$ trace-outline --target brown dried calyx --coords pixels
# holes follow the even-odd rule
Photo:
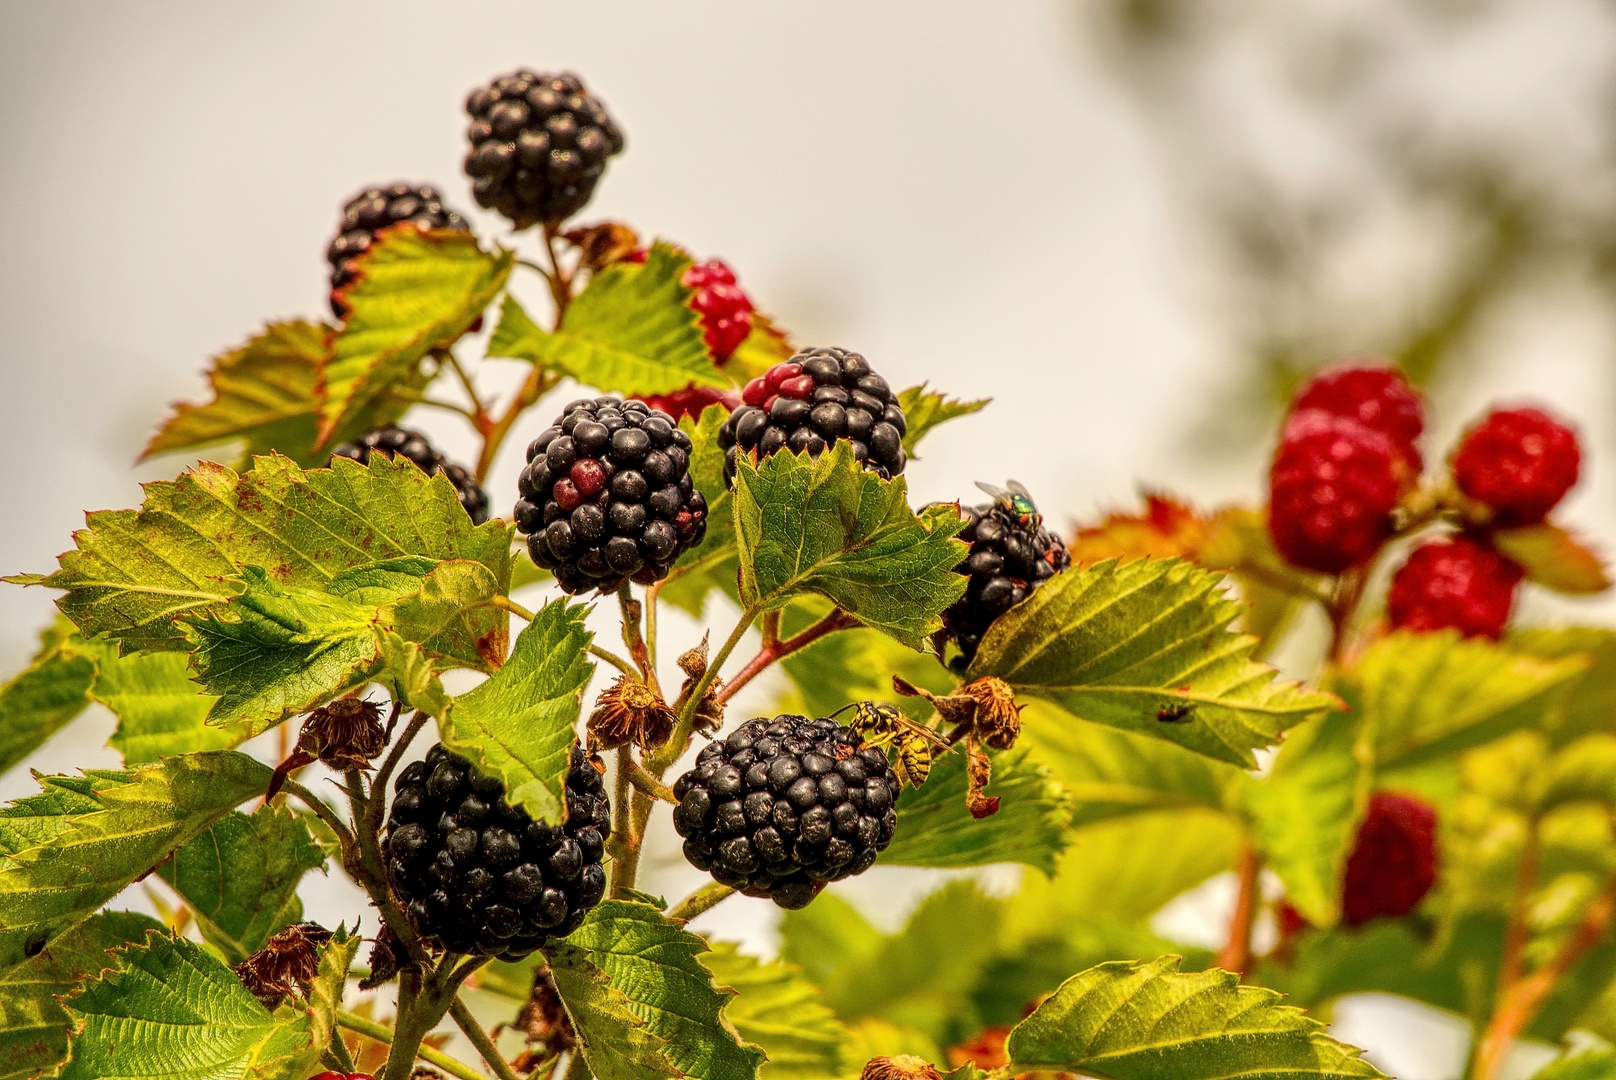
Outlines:
[[[596,272],[616,262],[622,261],[635,253],[639,247],[639,240],[633,229],[621,223],[609,221],[571,229],[562,234],[565,240],[579,249],[582,268]]]
[[[1020,712],[1011,685],[996,677],[986,676],[964,684],[954,694],[937,695],[893,675],[893,687],[901,695],[922,697],[932,704],[944,721],[953,726],[948,739],[954,743],[964,740],[967,757],[967,807],[974,818],[981,819],[995,814],[999,810],[1000,798],[987,795],[985,789],[991,779],[991,761],[984,747],[1004,751],[1013,747],[1021,731]]]
[[[262,949],[252,954],[234,969],[238,978],[271,1012],[289,995],[304,996],[318,971],[320,948],[332,939],[332,933],[314,922],[302,922],[287,927],[270,938]]]
[[[370,974],[358,984],[361,991],[374,989],[392,980],[409,963],[406,951],[389,924],[383,922],[377,937],[374,941],[369,956]]]
[[[630,744],[646,749],[658,748],[665,744],[671,735],[677,718],[658,692],[636,679],[623,674],[601,694],[587,722],[591,750],[611,750]]]
[[[682,707],[708,669],[708,639],[705,633],[700,645],[681,654],[676,662],[686,676],[677,701]],[[708,687],[696,708],[694,716],[694,730],[708,733],[715,732],[723,726],[724,708],[718,696],[724,680],[716,677]]]
[[[526,1048],[513,1064],[515,1071],[526,1074],[556,1055],[575,1049],[578,1043],[577,1035],[554,984],[548,965],[540,965],[535,973],[529,998],[518,1014],[514,1026],[525,1036]]]
[[[356,698],[344,698],[314,710],[305,718],[295,749],[275,770],[265,797],[272,798],[279,791],[286,778],[297,769],[318,761],[340,772],[369,769],[371,760],[380,755],[387,745],[388,733],[380,721],[381,707],[374,702]],[[400,707],[395,703],[391,718],[396,719]]]
[[[865,1064],[859,1080],[943,1080],[939,1069],[924,1059],[913,1055],[895,1055],[874,1057]]]

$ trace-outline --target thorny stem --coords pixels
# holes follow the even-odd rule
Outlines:
[[[693,687],[683,703],[677,725],[667,745],[649,759],[648,764],[653,774],[659,778],[683,753],[688,743],[698,706],[706,695],[724,664],[755,621],[759,612],[754,608],[748,607],[743,612],[729,636],[711,660],[707,669]]]
[[[742,687],[776,661],[803,648],[827,634],[858,625],[857,618],[840,609],[836,609],[800,633],[784,641],[778,640],[778,613],[768,613],[775,616],[774,627],[775,637],[772,643],[768,635],[769,615],[765,615],[764,627],[765,637],[763,647],[717,694],[719,702],[725,703]]]
[[[654,802],[650,797],[637,790],[632,793],[630,823],[627,831],[622,838],[624,850],[620,860],[614,860],[613,896],[620,897],[635,885],[644,836]]]
[[[637,789],[650,797],[676,805],[680,801],[674,796],[673,791],[639,764],[628,758],[627,779]]]
[[[669,909],[668,915],[674,919],[692,920],[735,893],[735,888],[716,882],[711,882],[698,889]]]
[[[357,1071],[357,1067],[339,1031],[333,1031],[329,1046],[329,1053],[334,1063],[345,1074]]]
[[[782,614],[780,608],[764,613],[761,624],[761,633],[763,644],[765,648],[778,644]]]
[[[645,621],[645,638],[648,668],[654,673],[657,668],[658,598],[665,579],[661,579],[646,588],[644,601]]]
[[[625,580],[617,590],[621,611],[621,623],[623,640],[645,683],[661,697],[661,693],[656,671],[650,661],[648,649],[641,633],[642,604],[633,597],[630,583]]]
[[[368,800],[367,815],[364,821],[365,827],[374,834],[381,826],[387,784],[407,748],[431,717],[417,709],[376,772],[371,787],[371,796]]]
[[[323,823],[335,833],[345,853],[357,847],[353,834],[324,801],[316,796],[297,781],[289,777],[282,783],[282,791],[295,796],[320,818]]]
[[[1515,1039],[1531,1022],[1563,978],[1609,931],[1616,916],[1616,880],[1590,902],[1577,928],[1553,958],[1532,974],[1501,990],[1499,1004],[1478,1043],[1470,1075],[1475,1080],[1495,1080]]]
[[[405,950],[411,962],[424,969],[428,961],[425,949],[406,918],[393,900],[376,837],[376,831],[368,828],[359,828],[350,848],[344,847],[344,862],[350,876],[363,888]],[[348,769],[345,774],[352,818],[356,823],[369,821],[371,797],[366,793],[362,777],[358,770]],[[404,1015],[404,1000],[410,977],[407,971],[400,978],[400,1015]]]
[[[639,674],[628,661],[601,647],[591,643],[588,647],[588,652],[617,669],[624,675],[637,678]]]
[[[1216,966],[1243,976],[1250,965],[1252,929],[1255,921],[1261,861],[1254,847],[1247,841],[1242,848],[1237,869],[1239,888],[1235,910],[1231,919],[1229,938],[1216,962]]]
[[[416,1056],[432,1065],[462,1080],[487,1080],[482,1072],[429,1046],[421,1045]],[[346,1010],[338,1010],[335,1018],[338,1026],[390,1046],[393,1041],[393,1031],[385,1026]]]
[[[463,1002],[457,997],[450,1002],[449,1011],[451,1016],[485,1061],[501,1080],[520,1080],[499,1052],[493,1041]]]

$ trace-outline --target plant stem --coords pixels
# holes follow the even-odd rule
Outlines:
[[[486,435],[492,423],[486,408],[472,381],[452,351],[445,349],[440,351],[440,361],[445,359],[456,374],[472,405],[474,413],[474,423],[480,435]]]
[[[672,790],[661,782],[659,778],[653,776],[641,764],[628,760],[627,779],[636,789],[653,798],[677,805],[679,801],[674,795]]]
[[[352,1073],[357,1071],[357,1067],[347,1046],[339,1032],[333,1030],[329,1051],[339,1069],[344,1073]]]
[[[647,651],[647,661],[649,669],[654,673],[657,669],[658,600],[662,586],[666,579],[661,579],[646,588],[644,601],[645,623],[645,640]]]
[[[571,300],[572,276],[562,268],[554,245],[558,235],[555,227],[547,223],[543,228],[544,243],[551,269],[545,276],[549,282],[556,309],[553,329],[560,331],[566,312]]]
[[[471,422],[474,427],[481,431],[482,422],[476,413],[458,404],[431,398],[419,393],[395,388],[387,391],[387,396],[402,401],[406,401],[412,404],[436,408],[455,413]]]
[[[764,615],[765,640],[759,651],[736,676],[721,688],[717,696],[720,703],[725,703],[742,687],[776,661],[797,651],[830,633],[858,625],[857,618],[840,609],[836,609],[800,633],[784,641],[778,639],[778,613],[769,613],[776,616],[774,623],[775,639],[771,642],[768,635],[768,615]]]
[[[639,671],[641,679],[660,697],[661,693],[656,671],[650,661],[647,647],[641,633],[641,619],[643,608],[640,602],[634,599],[629,582],[625,580],[620,586],[617,594],[620,602],[622,636],[631,656]]]
[[[637,873],[645,833],[654,801],[648,796],[636,790],[629,801],[631,809],[627,829],[620,838],[624,849],[620,858],[614,857],[613,896],[620,897],[636,885]]]
[[[681,709],[678,723],[669,742],[648,761],[652,774],[659,778],[683,753],[689,740],[697,708],[717,677],[723,665],[757,618],[758,613],[755,608],[747,607],[729,636],[711,660],[707,669],[689,693]]]
[[[1500,1004],[1524,974],[1524,952],[1530,935],[1529,916],[1530,896],[1537,886],[1540,852],[1537,818],[1533,817],[1527,821],[1527,831],[1517,868],[1517,875],[1511,897],[1508,922],[1502,947],[1495,999]]]
[[[323,823],[335,833],[344,850],[357,847],[354,835],[327,804],[298,782],[289,777],[282,783],[282,791],[295,796],[320,818]]]
[[[482,1072],[429,1046],[421,1045],[416,1056],[428,1063],[462,1080],[487,1080]],[[336,1023],[341,1027],[390,1046],[393,1041],[393,1032],[385,1026],[345,1010],[339,1010],[336,1014]]]
[[[1247,841],[1242,846],[1237,867],[1239,886],[1235,910],[1231,919],[1229,939],[1217,958],[1216,966],[1243,976],[1251,963],[1251,938],[1256,912],[1261,860],[1251,843]]]
[[[705,912],[735,893],[735,888],[716,882],[711,882],[698,889],[669,909],[668,915],[673,918],[691,920]]]
[[[495,595],[487,602],[493,606],[505,610],[529,623],[534,620],[535,615],[531,610],[503,595]]]
[[[488,427],[474,474],[479,483],[484,482],[500,447],[517,419],[527,408],[536,402],[559,383],[561,377],[535,365],[503,413]]]
[[[457,997],[450,1002],[449,1012],[451,1016],[479,1053],[501,1080],[520,1080],[499,1052],[493,1041],[462,1001]]]
[[[1541,968],[1501,991],[1498,1007],[1477,1044],[1471,1075],[1475,1080],[1495,1080],[1515,1039],[1531,1022],[1563,978],[1609,931],[1616,914],[1616,880],[1590,902],[1577,928],[1557,953]]]
[[[588,652],[619,670],[624,675],[633,678],[638,678],[640,674],[628,661],[606,649],[591,643],[588,648]]]
[[[1331,623],[1331,637],[1326,660],[1333,664],[1339,662],[1345,650],[1348,638],[1348,632],[1370,570],[1369,566],[1357,566],[1346,569],[1338,578],[1334,594],[1327,608]]]
[[[424,727],[430,716],[418,709],[413,715],[375,774],[371,787],[371,797],[368,801],[367,816],[364,821],[365,827],[373,832],[380,831],[387,783],[409,745]],[[384,793],[378,797],[377,792]]]

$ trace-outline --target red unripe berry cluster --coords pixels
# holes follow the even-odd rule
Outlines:
[[[1575,431],[1534,407],[1493,411],[1465,434],[1453,461],[1454,479],[1462,492],[1493,510],[1500,524],[1522,525],[1540,522],[1578,480],[1581,455]]]
[[[1293,403],[1292,411],[1319,410],[1357,423],[1387,436],[1402,453],[1413,472],[1418,473],[1423,465],[1417,444],[1424,427],[1423,410],[1420,396],[1399,371],[1388,367],[1353,365],[1326,370],[1303,387]]]
[[[1425,633],[1453,627],[1464,635],[1498,639],[1509,617],[1517,587],[1523,576],[1521,568],[1489,546],[1465,535],[1419,544],[1393,578],[1387,598],[1387,615],[1391,626]]]
[[[778,396],[806,401],[811,398],[817,385],[813,377],[804,373],[801,364],[789,361],[775,365],[764,374],[750,381],[742,391],[742,401],[748,405],[756,406],[766,411],[772,408]]]
[[[755,308],[749,297],[738,285],[734,272],[721,260],[711,259],[688,268],[682,278],[683,284],[695,291],[689,303],[700,317],[705,341],[716,365],[724,365],[751,333]],[[664,395],[649,395],[639,398],[652,408],[665,412],[677,421],[686,415],[697,419],[709,405],[720,404],[733,411],[741,400],[731,392],[692,385]],[[644,262],[647,252],[642,248],[628,256],[628,261]]]
[[[1377,917],[1399,917],[1411,912],[1435,883],[1437,871],[1436,831],[1437,821],[1435,809],[1417,798],[1388,792],[1376,792],[1370,799],[1368,809],[1346,866],[1343,889],[1343,924],[1354,927]]]

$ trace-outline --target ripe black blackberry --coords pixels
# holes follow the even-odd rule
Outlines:
[[[768,897],[784,909],[804,908],[827,883],[864,872],[890,843],[897,821],[895,805],[901,787],[882,749],[865,744],[858,733],[829,718],[810,720],[798,714],[751,720],[723,740],[710,743],[699,753],[696,766],[679,778],[672,789],[680,801],[672,816],[688,861],[720,882],[753,896]]]
[[[404,222],[410,223],[423,230],[446,228],[468,230],[467,222],[457,213],[445,207],[440,193],[433,187],[395,184],[384,188],[369,188],[352,198],[344,207],[338,233],[329,246],[327,256],[332,267],[329,300],[332,311],[339,319],[345,319],[349,311],[339,296],[339,291],[355,278],[354,260],[370,247],[379,231]]]
[[[783,448],[816,456],[837,439],[850,440],[855,458],[886,480],[903,472],[907,461],[901,442],[908,428],[896,395],[860,354],[835,347],[804,350],[751,381],[743,390],[742,404],[719,431],[720,444],[726,451],[725,479],[733,480],[736,453],[752,450],[761,459]]]
[[[579,78],[571,73],[541,75],[524,69],[495,80],[467,97],[466,111],[472,118],[467,134],[472,148],[465,159],[464,170],[473,180],[473,193],[479,204],[509,217],[518,229],[537,223],[557,224],[587,204],[608,158],[624,149],[624,137],[601,103],[587,92]]]
[[[666,576],[678,556],[705,537],[707,504],[689,476],[690,440],[667,415],[639,401],[602,397],[570,402],[556,422],[529,445],[514,515],[518,529],[527,534],[528,550],[535,564],[551,571],[565,592],[574,593],[595,589],[608,594],[629,579],[647,585]]]
[[[602,780],[581,747],[573,745],[565,786],[565,820],[559,826],[533,821],[526,811],[508,804],[503,783],[483,773],[439,743],[420,761],[405,767],[397,778],[383,850],[392,887],[414,927],[432,947],[518,960],[548,941],[571,933],[604,894],[607,881],[601,862],[610,827],[610,807]]]
[[[954,570],[970,578],[966,593],[941,614],[943,625],[933,641],[939,655],[950,638],[958,644],[966,664],[973,658],[984,634],[998,617],[1032,593],[1041,583],[1070,566],[1070,557],[1062,540],[1043,526],[1042,518],[1024,487],[1011,480],[1008,491],[981,484],[977,485],[995,497],[992,503],[962,510],[967,522],[957,538],[971,545],[968,555]]]
[[[421,433],[393,426],[371,430],[356,440],[338,445],[331,456],[342,456],[367,465],[372,451],[380,451],[390,458],[399,453],[430,475],[435,471],[442,471],[456,489],[461,504],[471,517],[473,524],[481,524],[489,518],[489,503],[487,494],[466,469],[443,458]]]

